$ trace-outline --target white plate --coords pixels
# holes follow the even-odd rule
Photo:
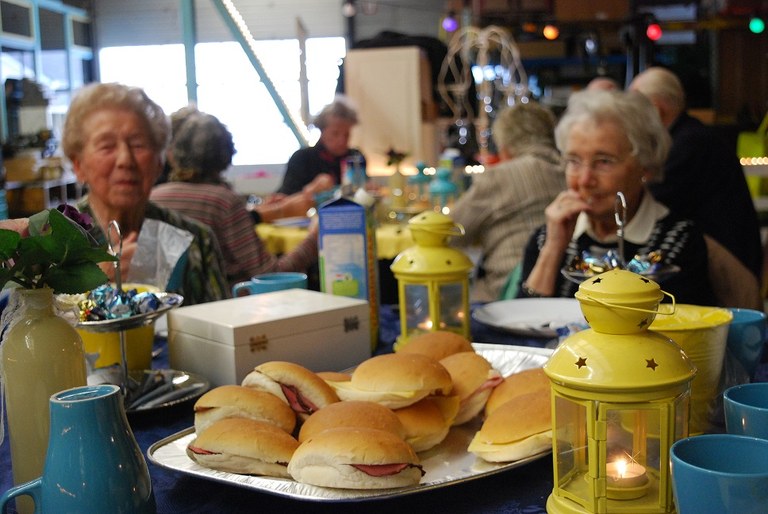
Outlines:
[[[296,217],[291,217],[281,218],[273,221],[272,224],[279,227],[298,227],[302,228],[310,226],[310,218],[303,216],[298,216]]]
[[[521,298],[488,303],[473,310],[472,316],[476,321],[495,328],[502,329],[516,335],[529,337],[554,338],[558,337],[557,329],[572,323],[586,323],[577,300],[569,298]]]
[[[426,474],[418,485],[404,488],[377,490],[334,489],[302,484],[289,479],[242,475],[212,470],[198,465],[187,456],[186,447],[195,437],[194,426],[170,436],[150,446],[147,452],[150,461],[157,465],[196,477],[243,487],[283,497],[321,502],[358,501],[397,497],[457,484],[516,468],[549,455],[548,451],[527,457],[518,461],[506,463],[489,463],[466,451],[469,443],[482,423],[478,417],[471,422],[451,429],[445,440],[435,447],[419,454],[420,460]],[[528,369],[542,367],[550,357],[552,350],[541,348],[474,343],[475,350],[484,357],[504,376]]]

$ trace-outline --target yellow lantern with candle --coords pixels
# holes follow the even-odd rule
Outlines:
[[[552,410],[554,487],[546,505],[549,514],[602,513],[670,513],[675,511],[673,504],[669,449],[675,441],[688,436],[688,421],[690,413],[690,386],[697,369],[678,345],[670,339],[647,329],[658,313],[659,303],[665,294],[655,282],[632,272],[616,269],[590,278],[582,283],[576,296],[591,328],[571,335],[560,344],[543,368],[552,384]]]
[[[401,333],[394,347],[406,344],[409,337],[420,333],[441,330],[452,331],[469,338],[469,276],[474,264],[464,253],[448,246],[449,238],[464,235],[464,229],[447,215],[432,211],[426,211],[412,217],[409,221],[409,226],[415,245],[401,252],[390,266],[398,285]]]

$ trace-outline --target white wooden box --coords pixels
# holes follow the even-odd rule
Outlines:
[[[367,301],[301,289],[292,289],[177,308],[168,313],[168,339],[170,368],[201,374],[211,381],[211,385],[238,384],[257,365],[267,361],[280,360],[298,363],[314,371],[337,371],[354,366],[371,356],[369,307]]]

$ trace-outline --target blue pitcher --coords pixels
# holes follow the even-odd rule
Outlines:
[[[50,401],[50,433],[43,476],[8,490],[0,499],[0,512],[5,512],[6,505],[11,499],[24,495],[31,496],[34,501],[36,514],[61,513],[95,514],[110,513],[155,513],[156,509],[148,468],[126,418],[122,395],[118,386],[105,384],[72,388],[52,395]]]

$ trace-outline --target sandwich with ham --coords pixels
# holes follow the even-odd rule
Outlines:
[[[517,396],[495,409],[485,420],[481,428],[474,436],[468,447],[468,451],[489,462],[511,462],[552,450],[552,434],[550,400],[550,391],[542,389]]]
[[[198,434],[220,419],[234,417],[245,418],[269,422],[277,426],[288,433],[292,433],[296,425],[296,415],[287,403],[270,393],[237,385],[223,385],[210,390],[199,398],[194,405],[194,421],[195,429]]]
[[[444,396],[450,394],[453,386],[450,374],[437,360],[421,354],[394,353],[375,356],[364,361],[355,369],[350,380],[343,382],[329,382],[341,400],[372,401],[393,409],[401,408],[413,404],[430,395]]]
[[[440,362],[448,371],[453,381],[453,394],[459,397],[459,411],[453,421],[453,425],[461,425],[476,417],[483,409],[494,388],[503,381],[502,375],[482,356],[474,352],[461,352],[444,357]]]
[[[284,361],[270,361],[259,365],[243,379],[242,386],[271,393],[287,403],[296,414],[301,422],[314,412],[331,403],[338,402],[339,398],[332,387],[316,374],[310,370],[298,364]]]
[[[295,438],[273,424],[244,418],[227,418],[217,421],[196,436],[187,446],[187,455],[194,461],[204,467],[231,473],[289,478],[287,466],[299,444]]]
[[[494,388],[487,400],[485,407],[485,417],[489,416],[494,410],[508,401],[518,396],[540,390],[544,390],[549,394],[551,387],[550,380],[544,372],[542,368],[532,368],[514,373],[504,378],[504,380]]]
[[[289,473],[297,482],[323,487],[353,489],[381,489],[396,488],[417,485],[424,473],[418,457],[412,448],[399,437],[391,432],[370,428],[339,427],[325,430],[302,442],[295,452],[288,466]]]
[[[399,418],[392,410],[377,403],[365,401],[339,401],[326,406],[311,415],[302,425],[298,435],[299,442],[303,442],[320,432],[332,428],[345,427],[374,428],[391,432],[402,438],[405,434],[404,428]]]

